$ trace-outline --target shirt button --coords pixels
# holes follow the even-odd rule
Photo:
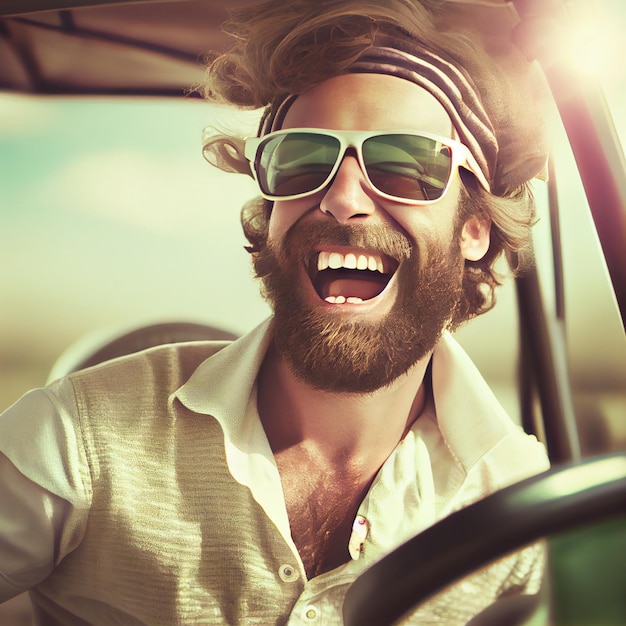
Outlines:
[[[358,515],[353,523],[352,532],[349,541],[348,549],[351,557],[354,560],[358,560],[364,548],[364,544],[369,532],[369,525],[367,520],[365,517]]]
[[[299,577],[299,573],[296,568],[288,564],[284,564],[279,567],[279,576],[283,582],[287,582],[288,583],[297,581]]]
[[[318,609],[314,606],[307,606],[304,610],[303,617],[306,622],[313,622],[318,620],[319,614]]]

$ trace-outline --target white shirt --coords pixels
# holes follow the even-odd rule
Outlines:
[[[135,621],[119,619],[119,623],[186,624],[258,623],[341,624],[341,605],[346,588],[367,566],[438,520],[500,488],[548,468],[544,447],[511,422],[466,354],[449,334],[443,336],[432,357],[433,406],[428,406],[381,469],[358,511],[349,548],[352,559],[341,567],[308,581],[292,539],[279,474],[256,409],[256,377],[270,339],[270,321],[201,362],[186,379],[178,380],[171,366],[158,368],[154,365],[166,350],[180,360],[189,348],[182,346],[154,349],[61,381],[49,388],[29,393],[0,418],[0,601],[37,585],[33,598],[38,603],[52,603],[51,612],[62,610],[89,623],[107,624],[103,603],[112,614],[127,615],[131,604]],[[228,473],[260,507],[237,508],[237,520],[227,520],[239,542],[246,542],[246,527],[270,522],[267,533],[268,554],[245,553],[241,558],[263,574],[258,593],[281,599],[288,607],[288,615],[245,607],[254,603],[237,596],[237,588],[218,591],[229,595],[213,606],[216,591],[205,590],[214,582],[198,583],[198,590],[174,590],[175,600],[165,605],[164,594],[151,599],[145,588],[155,571],[145,571],[146,580],[128,583],[137,585],[135,596],[118,600],[113,586],[108,594],[105,580],[92,592],[88,580],[81,581],[90,597],[69,601],[61,591],[64,572],[88,549],[96,524],[93,507],[99,450],[90,450],[90,430],[107,434],[101,423],[90,425],[83,389],[105,384],[101,406],[117,406],[109,391],[130,384],[121,406],[128,407],[136,396],[139,415],[148,405],[146,428],[132,425],[133,439],[126,448],[112,448],[124,464],[154,431],[161,409],[146,381],[158,379],[161,386],[173,385],[167,396],[167,408],[177,421],[197,417],[199,426],[215,422],[222,434]],[[513,559],[469,583],[427,603],[407,623],[461,624],[508,587],[534,592],[539,576],[535,552]],[[118,537],[108,545],[109,552],[138,550],[137,568],[146,552],[158,561],[184,551],[186,538],[180,522],[188,505],[181,499],[179,479],[173,476],[160,510],[168,509],[159,523],[164,533],[179,532],[171,555],[159,545],[160,538],[129,532],[128,547]],[[167,424],[162,443],[150,441],[139,467],[127,470],[141,482],[141,468],[176,465],[179,444]],[[198,580],[202,564],[183,562],[172,580],[165,577],[162,584],[172,586],[184,570],[191,580]],[[127,371],[138,363],[152,374],[146,379],[130,379]],[[180,614],[181,596],[198,611]],[[236,603],[239,613],[225,613],[224,605]],[[147,514],[138,503],[135,514],[144,521]],[[206,344],[209,354],[224,344]],[[232,514],[227,501],[224,515]],[[112,521],[104,515],[104,527]],[[215,581],[217,571],[206,579]]]

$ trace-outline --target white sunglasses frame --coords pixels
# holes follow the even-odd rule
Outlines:
[[[461,166],[473,173],[483,188],[489,192],[490,186],[483,172],[467,146],[455,139],[427,132],[412,130],[349,131],[315,128],[291,128],[277,130],[260,137],[252,137],[244,139],[244,155],[249,164],[251,173],[257,184],[263,198],[273,202],[295,200],[317,194],[331,184],[344,159],[348,149],[353,148],[356,152],[359,166],[370,188],[380,197],[396,202],[409,205],[429,205],[440,201],[447,193],[455,171]],[[418,136],[434,140],[449,148],[453,157],[449,177],[440,197],[430,200],[416,200],[388,194],[376,188],[370,179],[363,159],[362,146],[366,139],[377,136],[393,134]],[[263,192],[256,171],[258,149],[262,143],[274,137],[298,132],[329,136],[337,139],[341,145],[336,161],[324,182],[313,190],[287,196],[276,196]]]

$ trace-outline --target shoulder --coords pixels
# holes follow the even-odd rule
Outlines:
[[[132,390],[136,393],[159,389],[164,393],[171,393],[187,381],[196,369],[205,361],[231,343],[230,341],[194,341],[184,343],[166,344],[114,359],[71,374],[67,377],[77,392],[82,390],[94,392],[100,389],[109,393],[126,393]]]
[[[97,433],[106,434],[107,430],[142,428],[155,428],[176,422],[176,412],[172,404],[172,396],[192,375],[199,366],[226,346],[228,342],[203,341],[186,343],[168,344],[114,359],[73,373],[48,387],[51,394],[58,397],[61,406],[72,413],[75,427],[83,432],[87,447],[92,446],[89,442]]]

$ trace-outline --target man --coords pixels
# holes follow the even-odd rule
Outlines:
[[[161,347],[80,372],[26,395],[0,419],[1,524],[0,551],[0,598],[30,589],[38,619],[45,624],[341,624],[341,606],[346,589],[365,568],[442,517],[498,489],[548,467],[543,447],[510,422],[478,373],[448,331],[492,306],[496,277],[491,266],[502,251],[520,254],[534,214],[525,183],[540,171],[546,158],[539,136],[529,141],[536,102],[524,99],[524,116],[503,100],[508,80],[475,42],[456,29],[445,33],[443,19],[417,2],[303,1],[274,3],[244,12],[235,26],[239,46],[212,62],[207,90],[211,98],[267,109],[257,140],[211,137],[204,150],[210,159],[228,169],[253,172],[265,200],[247,206],[243,221],[256,269],[275,316],[233,344],[203,343]],[[500,597],[536,591],[541,574],[541,552],[530,547],[499,562],[415,609],[405,623],[462,624]],[[517,99],[527,95],[533,70],[517,58]]]

